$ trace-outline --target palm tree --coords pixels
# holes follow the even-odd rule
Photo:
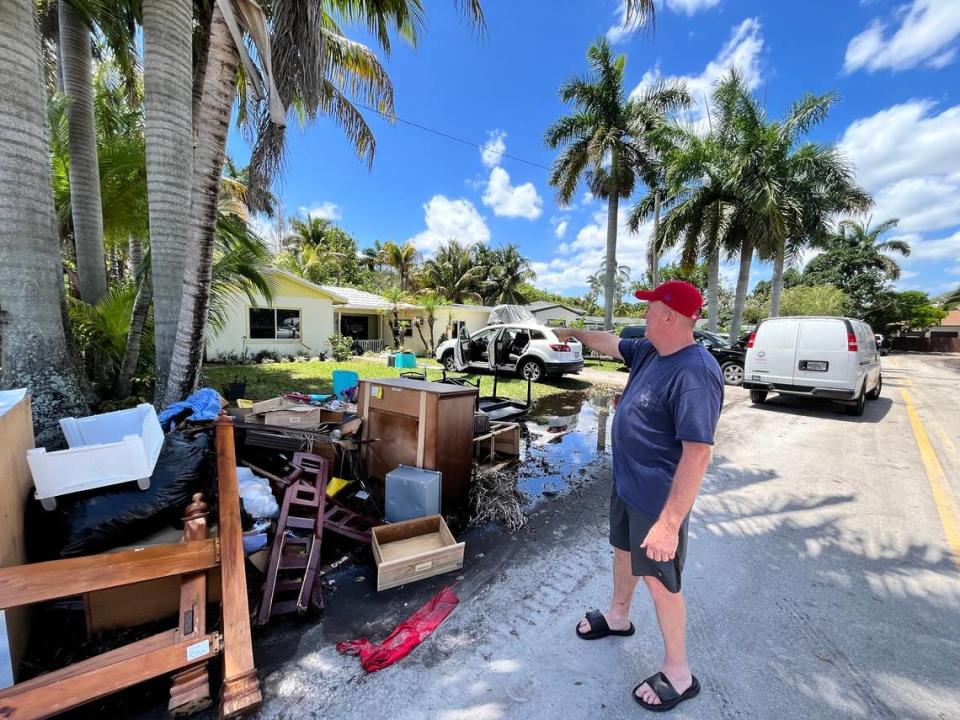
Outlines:
[[[529,260],[521,255],[518,247],[514,244],[509,244],[494,251],[494,261],[489,270],[488,278],[482,287],[482,291],[486,304],[490,305],[509,304],[525,304],[529,302],[523,291],[525,284],[535,278],[535,274],[531,268]]]
[[[600,39],[586,52],[591,75],[569,79],[561,86],[560,97],[566,103],[574,103],[575,113],[559,118],[546,130],[545,143],[551,148],[565,147],[552,168],[549,181],[557,190],[557,200],[562,205],[569,205],[581,180],[585,180],[594,196],[607,200],[607,230],[604,317],[605,329],[612,329],[615,290],[616,250],[619,199],[631,196],[638,179],[652,181],[649,169],[656,161],[656,153],[650,145],[648,135],[652,124],[666,113],[684,106],[689,100],[682,85],[660,83],[646,90],[640,98],[627,98],[624,87],[625,55],[614,58],[607,40]]]
[[[838,232],[829,242],[841,245],[851,245],[869,253],[877,255],[880,262],[880,266],[890,280],[898,280],[901,274],[900,266],[894,259],[889,257],[887,253],[896,253],[904,257],[909,257],[911,250],[910,244],[906,240],[900,239],[881,240],[880,237],[899,225],[899,218],[891,218],[871,228],[869,217],[865,223],[849,219],[840,222]]]
[[[244,117],[253,118],[256,139],[250,166],[250,204],[260,210],[262,193],[279,169],[284,145],[285,107],[295,102],[301,116],[312,120],[318,112],[327,115],[343,128],[358,154],[371,162],[374,150],[373,136],[359,112],[346,97],[348,92],[385,113],[392,114],[392,86],[376,55],[361,44],[346,40],[324,2],[281,0],[271,3],[272,27],[259,5],[245,0],[217,2],[210,17],[209,29],[204,34],[194,93],[194,118],[197,137],[193,187],[192,224],[183,307],[178,324],[176,373],[172,370],[166,393],[170,401],[191,391],[202,352],[209,293],[217,196],[232,105],[236,93],[238,65],[243,64],[244,90],[254,93],[253,107],[248,111],[245,93],[240,101]],[[422,12],[416,0],[371,4],[357,0],[339,0],[335,14],[350,21],[363,20],[382,47],[389,48],[389,32],[393,26],[401,36],[413,39]],[[246,30],[257,48],[260,67],[255,66],[238,32]],[[482,24],[478,0],[470,0],[470,9]],[[223,13],[230,13],[239,36],[233,36]]]
[[[383,247],[382,251],[385,263],[397,271],[400,282],[400,290],[404,292],[408,290],[408,283],[416,267],[420,255],[413,243],[409,240],[401,246],[389,240]]]
[[[94,99],[91,31],[80,13],[69,0],[60,0],[59,5],[59,49],[64,91],[69,101],[65,107],[68,120],[70,153],[69,170],[74,240],[81,298],[88,303],[95,303],[106,294],[107,286],[102,219],[102,209],[94,116]]]
[[[417,295],[417,304],[423,309],[426,314],[425,321],[427,325],[429,333],[429,344],[428,348],[431,356],[435,354],[436,346],[434,333],[434,329],[436,321],[436,311],[442,304],[442,299],[432,290],[421,290]]]
[[[72,197],[69,209],[81,296],[88,302],[95,302],[106,293],[105,247],[102,215],[103,211],[97,154],[97,134],[94,108],[95,96],[94,79],[100,75],[100,68],[94,69],[92,51],[95,36],[100,56],[117,67],[132,94],[136,84],[136,58],[134,13],[129,0],[107,3],[97,0],[40,0],[37,4],[47,47],[56,43],[58,86],[69,101],[65,104],[66,130],[70,152],[65,153]]]
[[[440,246],[434,256],[423,264],[420,282],[421,287],[435,291],[437,295],[451,303],[480,302],[482,297],[475,291],[474,268],[469,250],[454,239]]]
[[[184,284],[191,201],[191,182],[193,171],[193,76],[192,72],[193,4],[190,0],[142,0],[145,136],[150,238],[152,258],[151,271],[154,300],[154,315],[156,358],[156,400],[162,403],[168,396],[166,389],[176,341]]]
[[[40,81],[41,54],[33,0],[8,0],[0,17],[0,146],[0,186],[5,194],[0,206],[0,306],[3,312],[0,389],[26,387],[31,395],[36,438],[39,445],[57,445],[62,442],[57,422],[62,417],[87,414],[88,409],[66,335],[63,313],[63,275],[59,257],[52,187],[44,87]]]
[[[616,271],[613,297],[614,299],[614,310],[616,315],[618,313],[617,308],[622,302],[622,296],[630,284],[631,268],[625,265],[618,265]],[[587,277],[587,284],[590,296],[597,297],[603,294],[606,304],[606,284],[607,270],[606,261],[601,263],[596,273]]]

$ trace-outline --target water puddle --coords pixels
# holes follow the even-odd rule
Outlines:
[[[566,493],[587,475],[586,467],[599,458],[611,455],[612,447],[610,439],[615,395],[610,391],[596,390],[589,393],[570,393],[545,398],[536,402],[528,417],[522,423],[524,429],[520,464],[516,471],[519,489],[530,497],[532,506],[542,497]]]

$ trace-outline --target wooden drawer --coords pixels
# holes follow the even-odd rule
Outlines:
[[[372,528],[372,547],[378,570],[377,589],[381,591],[408,583],[462,568],[463,564],[465,544],[456,542],[441,515],[435,515]]]

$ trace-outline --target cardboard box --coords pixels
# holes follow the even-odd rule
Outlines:
[[[328,420],[325,419],[323,409],[312,405],[301,403],[281,397],[277,397],[257,403],[247,410],[246,421],[251,422],[262,422],[266,424],[295,428],[315,429]]]
[[[465,544],[456,542],[441,515],[435,515],[372,528],[372,547],[377,567],[377,589],[380,591],[462,568],[463,564]]]

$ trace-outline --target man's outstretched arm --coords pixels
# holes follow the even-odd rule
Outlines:
[[[620,337],[610,332],[561,327],[551,328],[561,341],[571,337],[575,338],[583,344],[602,354],[618,359],[622,359],[619,350]]]

